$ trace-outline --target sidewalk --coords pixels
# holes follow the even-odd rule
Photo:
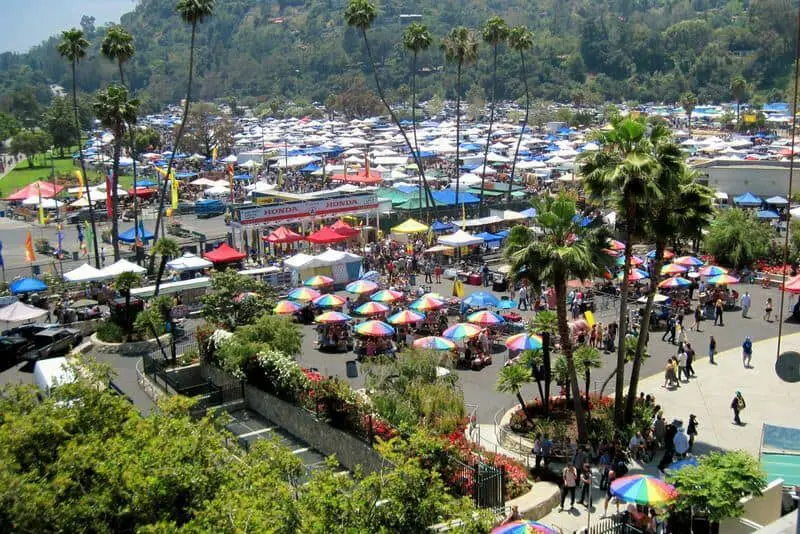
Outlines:
[[[697,377],[673,390],[663,389],[663,375],[654,375],[640,381],[640,391],[656,395],[656,403],[661,405],[667,420],[680,419],[686,423],[690,414],[696,415],[699,424],[698,435],[693,451],[697,456],[713,450],[745,450],[755,456],[759,454],[762,423],[800,427],[800,419],[794,410],[800,405],[800,386],[782,381],[775,373],[774,362],[776,357],[777,337],[754,343],[752,369],[744,369],[741,357],[741,349],[733,349],[717,354],[717,365],[711,365],[705,357],[694,365]],[[560,512],[557,507],[540,521],[569,533],[580,530],[602,518],[605,493],[597,488],[599,474],[595,473],[592,501],[594,505],[588,518],[586,507],[576,504],[576,509]],[[736,390],[741,391],[748,405],[741,415],[743,426],[732,425],[733,416],[730,404]],[[661,456],[657,453],[655,461],[645,466],[631,465],[629,474],[644,473],[659,477],[656,465]],[[800,333],[783,336],[782,351],[797,350],[800,346]],[[609,515],[615,512],[614,505],[609,505]]]

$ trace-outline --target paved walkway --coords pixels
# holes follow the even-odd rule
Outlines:
[[[672,390],[663,389],[663,374],[653,375],[641,381],[641,391],[656,395],[656,402],[661,405],[668,421],[678,418],[686,422],[690,414],[696,415],[699,424],[694,453],[698,455],[714,450],[744,450],[758,457],[763,423],[796,427],[800,426],[800,418],[795,411],[800,404],[800,384],[783,382],[776,374],[774,367],[777,337],[754,343],[752,369],[743,368],[740,348],[718,353],[716,366],[703,359],[694,365],[697,377]],[[575,509],[562,511],[556,508],[540,521],[561,529],[566,533],[572,533],[602,518],[604,493],[597,488],[598,475],[595,475],[592,510],[578,504]],[[741,391],[748,405],[741,415],[743,426],[732,425],[733,415],[729,407],[736,390]],[[800,349],[800,332],[784,336],[781,346],[782,351]],[[645,473],[658,476],[656,465],[661,455],[657,455],[655,461],[648,465],[633,465],[630,474]],[[613,513],[615,508],[611,505],[608,512]]]

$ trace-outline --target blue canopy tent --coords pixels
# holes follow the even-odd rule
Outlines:
[[[486,242],[499,242],[505,237],[487,232],[482,232],[474,235],[481,238]]]
[[[463,302],[470,306],[479,307],[497,306],[500,301],[494,294],[481,291],[473,293],[464,299]]]
[[[431,226],[431,230],[435,232],[448,231],[453,231],[457,228],[451,223],[447,223],[443,222],[437,220],[433,222]]]
[[[134,243],[136,238],[135,231],[134,227],[131,228],[119,234],[118,237],[119,241],[126,243]],[[146,230],[141,222],[139,224],[139,239],[144,242],[154,239],[154,234],[150,231]]]
[[[312,163],[309,164],[299,169],[300,172],[315,172],[321,169],[321,167]]]
[[[35,278],[23,278],[12,282],[9,287],[9,288],[12,295],[23,293],[38,292],[46,290],[48,288],[47,284],[40,280]]]
[[[765,220],[774,220],[779,219],[779,214],[774,211],[770,210],[761,210],[757,212],[757,218]]]
[[[396,187],[394,188],[403,193],[411,195],[416,194],[419,188],[416,186],[401,185],[399,186],[394,186]]]
[[[528,218],[532,218],[536,217],[537,213],[536,209],[534,208],[529,208],[525,210],[519,212]]]
[[[198,175],[197,173],[190,172],[187,172],[183,173],[177,173],[175,174],[176,178],[181,179],[185,179],[194,177]]]
[[[456,192],[451,189],[444,189],[444,190],[432,192],[433,199],[447,205],[456,205]],[[458,196],[459,204],[470,204],[479,203],[480,201],[479,197],[467,192],[460,192]]]
[[[156,185],[156,183],[151,180],[137,180],[136,184],[137,188],[142,187],[151,187]]]
[[[252,179],[252,176],[249,174],[240,174],[234,176],[234,179],[238,181],[247,181]]]
[[[786,198],[779,196],[774,196],[765,200],[766,204],[774,206],[786,206],[790,203]]]
[[[734,203],[739,206],[746,207],[759,207],[762,203],[762,199],[747,191],[746,193],[734,198]]]

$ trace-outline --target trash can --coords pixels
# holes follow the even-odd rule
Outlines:
[[[72,252],[72,257],[73,261],[78,261],[79,259],[79,252],[75,251]]]
[[[41,274],[41,269],[39,265],[32,265],[32,272],[33,276],[37,276]]]
[[[416,274],[410,274],[409,279],[410,284],[411,286],[415,286],[416,284]]]
[[[346,361],[346,374],[347,378],[357,378],[358,376],[357,362],[354,360]]]

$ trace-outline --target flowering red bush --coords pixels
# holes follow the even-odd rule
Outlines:
[[[366,432],[371,433],[371,435],[379,438],[385,442],[399,434],[390,424],[383,420],[379,416],[372,414],[363,414],[361,422]]]

